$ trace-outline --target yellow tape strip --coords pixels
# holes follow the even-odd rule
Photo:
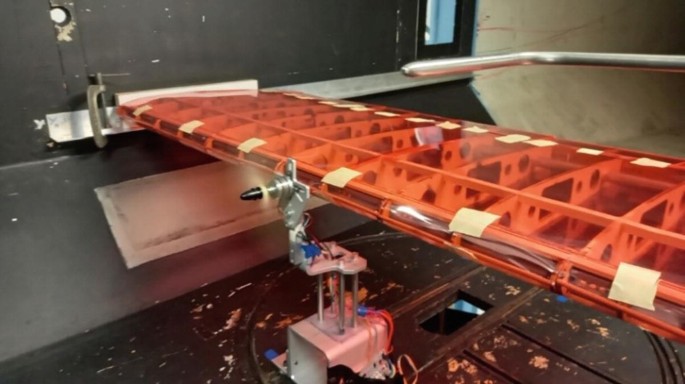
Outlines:
[[[314,100],[317,98],[308,96],[302,95],[295,95],[293,96],[301,100]]]
[[[436,120],[416,117],[412,117],[408,118],[405,118],[406,121],[417,123],[434,123],[435,121]]]
[[[436,125],[438,126],[438,127],[449,130],[456,129],[461,127],[461,125],[449,121],[445,121],[445,122]]]
[[[644,157],[632,161],[631,163],[637,165],[643,166],[647,166],[661,168],[665,168],[671,165],[670,163],[656,160]]]
[[[342,188],[350,181],[356,177],[362,174],[362,172],[343,167],[341,167],[334,171],[330,172],[323,177],[322,182],[326,184],[332,185],[337,187]]]
[[[461,208],[456,213],[449,225],[450,231],[460,233],[466,235],[480,238],[484,230],[491,224],[499,219],[499,215],[467,208]]]
[[[179,127],[179,130],[186,133],[191,134],[193,133],[195,129],[205,124],[204,123],[204,122],[197,120],[192,120],[194,121],[187,122],[183,124]]]
[[[518,134],[509,134],[511,135],[500,136],[495,138],[495,140],[508,144],[521,142],[531,140],[530,136]]]
[[[335,104],[331,106],[333,106],[339,108],[346,108],[350,109],[355,108],[363,108],[366,106],[359,104]]]
[[[609,292],[609,299],[615,300],[645,309],[654,310],[654,300],[657,294],[658,282],[661,276],[661,272],[625,263],[620,263],[617,270],[616,274]]]
[[[468,127],[461,130],[466,131],[473,133],[483,133],[490,132],[486,129],[475,126],[470,126],[472,127]]]
[[[534,140],[531,140],[525,141],[525,143],[539,147],[546,147],[558,145],[558,143],[554,141],[542,139],[538,139]]]
[[[136,117],[138,117],[143,113],[147,111],[152,109],[153,108],[149,105],[145,105],[138,107],[135,111],[134,109],[133,115]]]
[[[262,145],[266,144],[266,141],[263,140],[258,138],[251,138],[241,143],[237,148],[239,150],[245,153],[250,153],[253,149]]]
[[[375,112],[376,115],[387,117],[396,117],[401,115],[395,113],[382,111]]]
[[[576,153],[580,153],[597,156],[602,154],[603,152],[603,150],[599,150],[590,148],[579,148]]]
[[[355,107],[351,108],[351,110],[359,112],[372,111],[374,110],[372,108],[364,107]]]

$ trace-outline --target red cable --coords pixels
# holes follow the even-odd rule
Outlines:
[[[375,312],[379,315],[385,320],[388,326],[388,338],[385,350],[386,355],[390,354],[393,350],[392,345],[392,341],[394,333],[394,321],[392,317],[388,311],[384,310],[382,310]]]

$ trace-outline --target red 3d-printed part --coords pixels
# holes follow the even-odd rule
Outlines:
[[[665,336],[685,342],[685,161],[680,159],[564,140],[553,137],[388,108],[336,100],[325,100],[297,93],[237,92],[183,95],[141,101],[119,107],[118,113],[126,120],[224,160],[243,162],[280,172],[286,158],[296,158],[299,178],[310,186],[313,193],[340,205],[489,266],[567,296]],[[621,262],[661,273],[656,295],[648,299],[654,310],[607,298]],[[461,222],[471,229],[455,229]]]

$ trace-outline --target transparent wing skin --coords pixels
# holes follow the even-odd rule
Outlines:
[[[658,155],[563,140],[553,137],[384,107],[337,100],[322,100],[305,94],[273,92],[246,93],[232,92],[207,94],[197,93],[141,101],[119,107],[118,113],[127,120],[223,160],[243,162],[279,173],[287,157],[298,160],[298,177],[310,186],[313,193],[332,202],[494,268],[559,293],[670,338],[685,341],[685,160]],[[653,311],[607,298],[618,267],[621,262],[661,272]],[[342,168],[357,172],[345,172],[349,180],[342,188],[322,182],[323,177]]]

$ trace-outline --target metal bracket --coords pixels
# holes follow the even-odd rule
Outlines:
[[[279,207],[284,214],[286,227],[290,229],[295,229],[302,221],[306,203],[310,196],[310,189],[306,184],[302,183],[297,180],[297,174],[296,161],[290,158],[286,160],[284,176],[289,182],[290,194],[285,199],[282,197],[279,202]]]
[[[94,140],[98,148],[103,148],[107,143],[107,139],[103,133],[103,129],[108,128],[102,125],[101,111],[98,105],[98,98],[101,102],[106,117],[106,108],[104,92],[106,91],[106,87],[103,83],[102,74],[98,72],[95,76],[97,84],[88,86],[87,91],[87,101],[89,114],[89,118],[92,130]]]

